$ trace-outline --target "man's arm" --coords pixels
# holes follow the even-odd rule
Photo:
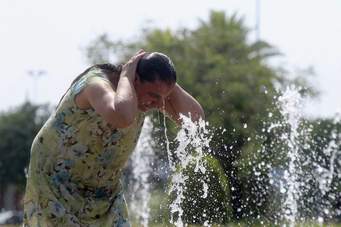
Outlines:
[[[195,99],[188,93],[179,85],[176,83],[174,88],[170,95],[165,99],[165,110],[160,110],[163,112],[165,111],[167,115],[179,125],[181,124],[180,114],[182,114],[188,117],[190,116],[193,122],[194,121],[198,121],[200,118],[203,119],[205,118],[203,109],[197,100]]]
[[[131,58],[123,67],[117,87],[115,92],[111,87],[111,86],[103,82],[101,83],[94,83],[87,86],[84,90],[79,96],[78,100],[83,102],[84,106],[86,106],[94,108],[96,112],[114,128],[125,128],[129,126],[134,120],[137,114],[138,110],[136,93],[133,84],[135,78],[136,72],[136,67],[139,60],[144,54],[144,51],[139,51],[136,55]]]

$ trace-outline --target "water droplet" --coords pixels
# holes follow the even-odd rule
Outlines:
[[[280,191],[283,195],[286,191],[287,190],[283,187],[282,188],[281,186]]]

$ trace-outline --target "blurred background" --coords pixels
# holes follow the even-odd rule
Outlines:
[[[276,102],[282,91],[289,85],[295,85],[304,99],[302,111],[302,127],[311,128],[309,137],[310,148],[302,147],[301,151],[306,155],[313,154],[312,158],[326,169],[335,168],[335,179],[330,191],[333,197],[318,197],[312,204],[324,199],[331,200],[328,204],[334,212],[324,215],[326,220],[339,221],[341,214],[339,172],[341,163],[324,161],[331,157],[324,150],[334,141],[336,158],[340,149],[339,135],[340,123],[335,120],[340,107],[341,59],[341,2],[337,0],[315,1],[213,0],[132,1],[86,0],[81,1],[1,0],[0,5],[0,60],[1,64],[0,109],[0,211],[16,211],[19,219],[22,208],[21,200],[25,183],[25,173],[29,160],[29,150],[34,137],[74,78],[92,64],[106,62],[117,64],[123,62],[139,49],[162,52],[170,56],[175,64],[180,84],[198,99],[204,108],[207,118],[215,132],[212,144],[214,151],[211,155],[212,173],[225,176],[227,186],[217,186],[224,204],[216,204],[223,218],[212,218],[212,222],[241,222],[265,220],[270,222],[276,219],[278,205],[271,204],[274,187],[269,187],[269,169],[261,167],[259,171],[264,177],[256,180],[253,167],[265,160],[275,169],[282,164],[279,160],[284,152],[278,140],[278,133],[285,131],[285,127],[274,133],[264,133],[264,128],[281,118]],[[163,223],[167,217],[165,201],[160,201],[167,188],[168,171],[164,170],[167,160],[163,143],[155,147],[155,155],[161,161],[154,165],[155,170],[150,179],[154,183],[152,197],[152,223]],[[158,115],[154,113],[154,139],[163,141],[163,124]],[[307,211],[303,208],[302,217],[315,218],[320,215],[320,206]],[[171,140],[176,136],[176,130],[172,122],[167,122]],[[193,220],[188,213],[187,222],[200,224],[201,220]],[[128,183],[131,170],[128,165],[126,176]],[[251,196],[259,199],[250,201]],[[266,154],[258,150],[267,150]]]

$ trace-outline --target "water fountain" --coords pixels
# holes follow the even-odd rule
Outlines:
[[[140,226],[147,227],[149,222],[150,210],[149,205],[149,201],[151,197],[151,186],[148,180],[153,170],[151,165],[155,158],[153,145],[154,141],[152,137],[153,124],[150,118],[146,116],[143,126],[140,137],[137,144],[136,148],[131,158],[132,166],[132,194],[132,198],[130,204],[131,212],[133,212]]]
[[[300,198],[299,179],[299,175],[298,171],[301,171],[299,164],[300,146],[298,146],[300,133],[299,128],[300,124],[302,120],[302,99],[300,94],[298,90],[293,87],[289,87],[278,100],[280,107],[280,111],[283,117],[285,122],[289,125],[289,131],[282,134],[283,141],[287,141],[288,149],[287,157],[289,158],[288,169],[284,173],[284,189],[281,190],[286,192],[286,198],[284,202],[283,207],[284,219],[289,221],[292,227],[297,218],[297,214],[298,210],[297,206],[297,202]]]
[[[184,190],[188,176],[185,175],[183,171],[192,163],[196,163],[195,164],[194,172],[200,172],[204,175],[206,170],[204,166],[204,152],[209,150],[209,145],[211,138],[209,135],[209,131],[206,128],[207,124],[204,120],[200,120],[196,123],[192,122],[191,118],[182,115],[181,118],[182,122],[182,126],[175,139],[178,143],[178,145],[174,152],[178,161],[177,167],[175,163],[172,168],[173,172],[169,194],[173,193],[176,195],[174,200],[170,205],[171,218],[170,222],[174,224],[178,227],[184,226],[182,219],[183,211],[181,204],[184,198]],[[206,181],[201,178],[202,186],[202,197],[205,198],[207,197],[207,193],[208,185]],[[209,226],[208,221],[206,221],[204,225]],[[171,151],[168,148],[169,157]]]
[[[263,161],[254,167],[254,176],[260,178],[264,176],[259,169],[268,169],[267,176],[270,184],[276,192],[273,196],[275,201],[279,201],[280,207],[272,220],[275,225],[293,226],[311,221],[323,224],[328,217],[336,214],[341,215],[341,211],[332,211],[331,201],[337,197],[331,190],[334,186],[332,184],[336,176],[339,180],[341,176],[340,169],[335,168],[337,164],[341,167],[340,134],[335,128],[327,146],[322,148],[324,157],[327,161],[324,165],[311,146],[314,142],[311,135],[312,127],[304,120],[303,111],[304,101],[298,89],[294,87],[289,87],[277,99],[280,120],[274,120],[272,112],[268,114],[270,125],[265,129],[264,133],[274,132],[276,139],[271,149],[277,149],[281,160],[277,167]],[[208,169],[204,158],[210,151],[210,142],[213,136],[211,132],[207,129],[208,123],[202,120],[196,123],[192,122],[190,118],[181,115],[182,125],[175,139],[176,148],[171,152],[165,126],[166,146],[170,169],[172,173],[168,195],[173,199],[169,206],[170,212],[170,222],[178,227],[188,226],[183,219],[184,211],[182,206],[185,198],[185,190],[190,177],[184,170],[192,164],[194,172],[204,175]],[[134,175],[137,183],[134,187],[135,202],[131,205],[142,226],[148,226],[149,211],[148,202],[150,195],[150,186],[147,181],[152,168],[147,163],[153,162],[153,139],[151,135],[152,126],[150,119],[146,120],[137,149],[133,157]],[[202,184],[200,191],[202,199],[207,198],[210,184],[206,179],[195,179]],[[211,223],[207,219],[203,224],[208,227]],[[334,124],[340,123],[340,118],[335,118]],[[258,152],[267,152],[264,147]],[[328,196],[328,201],[322,200]],[[205,213],[198,214],[205,217]],[[242,128],[247,127],[246,122]],[[261,224],[265,223],[259,218]],[[309,207],[312,203],[315,207]]]
[[[298,223],[309,222],[309,219],[319,223],[324,223],[324,217],[329,217],[330,213],[331,205],[329,201],[324,199],[325,195],[331,190],[331,183],[336,174],[335,165],[336,157],[341,154],[339,149],[340,145],[340,135],[337,135],[335,128],[332,132],[332,138],[326,148],[322,148],[324,159],[328,159],[327,164],[323,164],[323,158],[317,154],[317,151],[312,150],[311,144],[315,143],[311,135],[313,128],[303,120],[303,107],[304,101],[297,88],[293,87],[289,87],[278,97],[277,102],[282,119],[271,124],[267,130],[269,132],[277,128],[282,128],[276,135],[278,138],[277,144],[273,144],[273,149],[283,150],[285,162],[281,166],[273,167],[270,176],[270,182],[279,192],[279,199],[282,206],[280,211],[278,223],[286,223],[290,226],[294,226]],[[312,203],[316,207],[310,207]],[[335,124],[338,121],[336,117]]]

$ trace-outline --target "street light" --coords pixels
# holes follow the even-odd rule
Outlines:
[[[36,97],[38,89],[37,85],[38,83],[38,79],[39,79],[43,76],[47,74],[45,70],[30,70],[29,69],[28,74],[33,80],[33,97],[32,96],[31,98],[32,100],[30,101],[33,101],[33,98],[34,97]]]
[[[260,24],[261,20],[260,22],[261,17],[260,15],[261,11],[260,13],[261,9],[261,0],[256,0],[256,27],[255,25],[256,29],[256,41],[259,41],[260,39]]]

